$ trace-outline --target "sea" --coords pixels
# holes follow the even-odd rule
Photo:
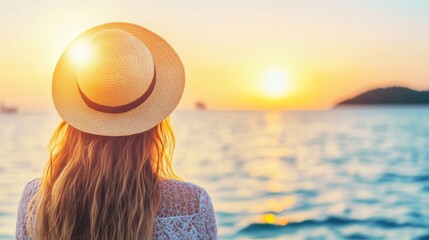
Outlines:
[[[320,111],[177,111],[171,117],[177,140],[174,162],[175,172],[186,181],[193,182],[205,188],[211,197],[216,213],[219,239],[413,239],[418,240],[429,239],[429,107],[352,107]],[[60,120],[56,114],[19,113],[14,115],[0,115],[0,239],[14,239],[17,208],[21,193],[27,182],[41,175],[48,156],[47,144],[54,129]]]

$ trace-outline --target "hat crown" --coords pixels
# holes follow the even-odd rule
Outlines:
[[[93,102],[104,106],[115,107],[125,105],[130,103],[141,97],[148,89],[154,77],[154,63],[150,52],[143,42],[131,34],[125,31],[117,29],[107,29],[99,32],[93,36],[88,42],[88,61],[76,64],[76,75],[79,88],[86,97]]]

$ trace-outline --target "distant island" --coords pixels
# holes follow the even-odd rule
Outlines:
[[[349,105],[394,105],[417,104],[429,104],[429,91],[418,91],[403,87],[389,87],[387,88],[381,88],[370,90],[350,99],[338,103],[335,107]]]

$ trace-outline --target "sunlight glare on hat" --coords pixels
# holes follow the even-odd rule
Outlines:
[[[78,42],[72,46],[71,53],[71,57],[74,62],[79,65],[86,64],[89,62],[91,55],[90,43],[83,41],[82,42]]]

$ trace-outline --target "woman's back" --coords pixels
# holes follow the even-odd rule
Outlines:
[[[137,25],[126,23],[107,23],[90,29],[81,34],[65,49],[56,66],[52,81],[52,95],[55,107],[63,120],[56,129],[49,146],[49,159],[42,177],[27,184],[21,200],[17,225],[17,239],[35,238],[40,240],[61,239],[119,240],[152,239],[216,239],[216,226],[212,203],[205,190],[193,184],[168,179],[176,179],[172,166],[172,158],[175,146],[175,137],[168,118],[180,101],[185,85],[184,66],[174,49],[162,38],[149,30]],[[76,51],[84,49],[87,55],[86,59],[75,56]]]
[[[155,220],[153,230],[153,239],[217,239],[217,230],[213,207],[209,196],[204,189],[194,184],[186,182],[182,182],[177,180],[164,180],[160,182],[160,205]],[[19,207],[16,233],[17,239],[30,239],[26,231],[27,219],[27,209],[29,201],[40,188],[40,179],[35,179],[27,184],[22,195]],[[35,224],[32,220],[31,224]]]

